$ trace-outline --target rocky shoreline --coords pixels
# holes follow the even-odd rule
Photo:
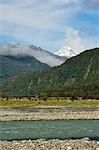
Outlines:
[[[59,139],[53,140],[55,139],[51,140],[29,140],[13,141],[0,141],[0,150],[99,150],[99,141],[91,141],[87,138],[83,138],[85,139],[69,140],[57,140]]]
[[[74,107],[55,106],[42,106],[38,107],[34,106],[22,107],[8,107],[4,106],[6,107],[0,107],[0,121],[6,121],[23,120],[60,120],[58,119],[63,120],[71,120],[69,119],[73,120],[77,119],[81,120],[79,119],[84,119],[91,120],[89,119],[96,120],[94,119],[98,120],[99,118],[99,106],[95,107],[78,107],[72,108]]]

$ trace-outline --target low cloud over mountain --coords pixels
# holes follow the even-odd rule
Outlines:
[[[35,57],[36,59],[43,63],[45,63],[50,66],[52,67],[55,66],[59,65],[63,63],[64,63],[67,58],[65,57],[60,56],[53,54],[52,53],[42,49],[39,47],[38,47],[31,45],[31,46],[19,44],[1,44],[0,47],[0,55],[4,55],[19,56],[17,55],[22,56],[26,56],[26,55]]]

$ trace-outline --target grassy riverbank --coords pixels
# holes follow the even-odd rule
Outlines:
[[[46,99],[33,99],[35,98],[31,99],[25,98],[20,99],[12,98],[7,99],[5,98],[0,98],[0,106],[84,106],[86,105],[95,106],[99,105],[99,100],[93,99],[85,99],[87,100],[80,99],[76,100],[76,99],[71,100],[69,97],[68,99],[62,98],[49,98],[45,100]]]

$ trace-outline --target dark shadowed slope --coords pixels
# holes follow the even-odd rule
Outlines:
[[[47,64],[44,64],[40,62],[33,57],[29,56],[13,56],[7,55],[9,56],[4,55],[6,56],[1,55],[0,58],[0,79],[1,81],[9,78],[10,77],[15,76],[13,75],[17,75],[21,73],[26,72],[30,70],[40,70],[45,69],[49,67]]]

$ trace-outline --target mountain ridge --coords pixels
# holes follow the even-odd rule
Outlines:
[[[27,55],[35,57],[36,59],[42,63],[44,63],[51,67],[60,65],[61,64],[65,62],[67,58],[65,57],[59,56],[52,53],[39,47],[32,45],[28,46],[30,45],[15,44],[0,44],[0,54],[2,55],[6,55],[19,56],[17,55],[23,56]]]
[[[19,95],[17,96],[22,95],[22,96],[27,95],[33,96],[38,95],[46,94],[51,96],[55,96],[76,95],[80,96],[85,95],[94,95],[99,96],[99,52],[99,48],[95,48],[95,49],[85,51],[78,55],[69,59],[67,59],[65,63],[59,66],[48,69],[46,71],[42,71],[32,72],[31,71],[26,74],[25,74],[18,76],[15,77],[2,83],[1,88],[1,95],[13,95],[11,96]]]

